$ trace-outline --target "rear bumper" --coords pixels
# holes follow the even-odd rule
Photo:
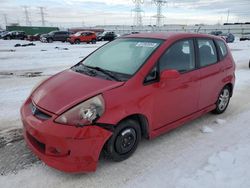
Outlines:
[[[70,126],[62,125],[53,122],[54,117],[53,116],[48,120],[42,121],[37,118],[32,114],[30,108],[28,100],[21,108],[21,114],[24,130],[24,137],[27,144],[32,151],[43,161],[49,166],[62,171],[67,172],[88,172],[95,171],[96,169],[100,153],[105,143],[112,134],[113,133],[96,125],[79,128]]]

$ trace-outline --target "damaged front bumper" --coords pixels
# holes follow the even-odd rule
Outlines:
[[[95,125],[87,126],[79,128],[72,126],[63,125],[56,123],[52,120],[56,117],[52,117],[47,120],[42,120],[34,116],[31,111],[30,106],[31,101],[27,100],[24,104],[21,109],[21,116],[23,124],[24,130],[24,137],[27,144],[32,151],[43,161],[49,166],[62,171],[67,172],[88,172],[95,171],[96,169],[100,153],[104,145],[109,138],[112,134],[112,132],[101,127]]]

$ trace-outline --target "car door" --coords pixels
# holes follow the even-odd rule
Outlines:
[[[88,42],[92,40],[91,35],[93,35],[89,32],[87,33],[86,34],[86,41],[88,41]]]
[[[13,32],[12,34],[13,38],[12,36],[13,39],[18,39],[18,32]]]
[[[52,38],[53,36],[53,40],[56,41],[60,40],[60,32],[54,32]]]
[[[153,129],[157,129],[176,121],[193,113],[197,111],[198,106],[199,92],[200,87],[199,74],[199,70],[196,69],[195,56],[195,52],[194,43],[193,39],[187,39],[178,41],[168,48],[165,52],[160,58],[158,62],[158,67],[160,74],[164,71],[169,70],[177,70],[180,74],[179,78],[174,79],[170,79],[163,81],[161,80],[152,84],[148,84],[150,88],[151,86],[154,103],[153,116]]]
[[[68,37],[69,39],[69,32],[64,32],[62,33],[62,37],[61,41],[66,41],[67,39]]]
[[[87,41],[86,38],[87,33],[86,32],[82,32],[84,33],[81,33],[80,40],[82,42],[86,42]]]
[[[199,103],[199,109],[203,109],[211,105],[215,104],[222,86],[221,87],[222,80],[226,73],[227,72],[224,72],[223,64],[219,62],[219,58],[217,52],[216,46],[213,40],[208,38],[198,38],[197,41],[198,55],[200,71],[200,77],[201,85]]]
[[[67,36],[67,32],[63,32],[63,31],[59,33],[58,36],[58,40],[61,41],[66,41]]]

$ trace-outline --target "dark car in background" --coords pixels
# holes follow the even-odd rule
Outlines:
[[[47,34],[44,34],[40,36],[40,40],[41,42],[45,42],[52,43],[54,41],[59,41],[66,42],[70,35],[70,32],[66,31],[53,31]]]
[[[23,40],[27,38],[27,36],[24,31],[11,31],[9,32],[4,34],[2,37],[4,40],[19,39]]]
[[[241,38],[240,36],[240,41],[243,41],[250,40],[250,33],[245,33],[243,34],[242,34]]]
[[[213,31],[209,33],[209,34],[217,36],[219,36],[224,39],[227,43],[233,43],[235,39],[235,37],[232,33],[228,32],[229,33],[224,33],[221,31]]]
[[[228,43],[233,43],[235,39],[235,36],[231,33],[221,33],[223,34],[219,35],[220,36],[223,38],[224,38],[224,40]]]
[[[97,40],[100,41],[111,41],[117,38],[117,35],[113,32],[105,32],[103,33],[97,37]]]
[[[6,33],[7,35],[8,31],[2,30],[0,32],[0,40]]]
[[[38,33],[34,35],[28,35],[27,38],[28,41],[39,41],[40,39],[40,35],[42,35]]]

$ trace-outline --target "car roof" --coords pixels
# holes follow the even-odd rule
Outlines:
[[[144,33],[132,34],[121,37],[124,38],[145,38],[160,39],[164,40],[176,38],[183,38],[200,37],[217,38],[218,40],[218,37],[212,35],[206,34],[191,33],[177,32],[154,32],[150,33]]]
[[[96,32],[85,30],[87,31],[79,31],[75,33],[94,33]]]

